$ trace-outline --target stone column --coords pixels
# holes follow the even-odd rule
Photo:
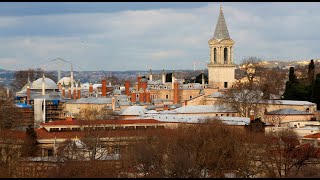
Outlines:
[[[221,64],[224,64],[224,49],[223,45],[220,49],[221,53]]]
[[[233,57],[233,46],[229,47],[231,48],[231,64],[234,64]]]
[[[229,46],[228,49],[228,64],[231,64],[231,46]]]

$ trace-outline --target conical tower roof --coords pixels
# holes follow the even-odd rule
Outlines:
[[[230,38],[227,27],[223,13],[222,8],[220,5],[220,12],[219,17],[217,22],[215,31],[214,36],[213,38],[216,39],[230,39]]]

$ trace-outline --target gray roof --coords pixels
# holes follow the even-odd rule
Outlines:
[[[235,112],[237,111],[230,109],[232,108],[227,106],[209,105],[188,105],[190,106],[185,106],[178,108],[174,110],[175,112],[183,114],[186,113],[209,113],[226,112]]]
[[[174,114],[144,114],[137,118],[143,118],[147,119],[150,118],[161,121],[162,122],[169,122],[188,123],[200,123],[204,121],[207,117],[211,119],[212,118],[216,118],[222,121],[222,123],[229,125],[246,125],[250,123],[250,118],[244,117],[228,117],[224,116],[220,117],[210,116],[192,115],[186,116]]]
[[[283,114],[287,115],[291,115],[306,114],[312,114],[305,111],[296,110],[291,108],[283,108],[285,109],[281,109],[273,111],[267,112],[267,114],[277,114],[282,115],[280,114],[285,115]]]
[[[222,8],[220,8],[220,12],[219,17],[217,22],[215,31],[214,36],[213,38],[218,39],[230,39],[230,38],[227,27],[223,13]]]
[[[82,98],[75,100],[77,101],[71,101],[66,103],[79,104],[110,104],[112,103],[112,99],[111,98],[101,97],[95,98],[97,97],[90,97],[86,98]]]

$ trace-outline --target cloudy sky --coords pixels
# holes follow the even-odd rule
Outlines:
[[[75,64],[74,70],[104,70],[109,71],[124,70],[148,70],[150,67],[155,70],[168,69],[193,69],[193,63],[196,62],[196,69],[204,69],[209,61],[209,53],[208,40],[213,36],[219,13],[220,3],[196,2],[175,3],[165,2],[151,2],[147,3],[131,2],[90,2],[41,2],[28,3],[16,2],[10,3],[0,2],[0,69],[16,70],[39,67],[48,70],[56,69],[58,65],[57,61],[51,61],[59,57]],[[305,3],[297,2],[282,3],[276,2],[223,2],[222,6],[230,36],[235,41],[234,58],[236,63],[240,63],[245,57],[254,56],[269,60],[307,60],[320,58],[320,17],[320,2],[309,2]],[[61,70],[69,70],[69,65],[63,62]]]

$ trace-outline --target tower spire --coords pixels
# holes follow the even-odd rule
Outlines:
[[[224,16],[222,9],[221,3],[220,5],[220,12],[216,26],[216,28],[214,34],[214,38],[217,39],[230,39],[230,38],[227,27]]]

